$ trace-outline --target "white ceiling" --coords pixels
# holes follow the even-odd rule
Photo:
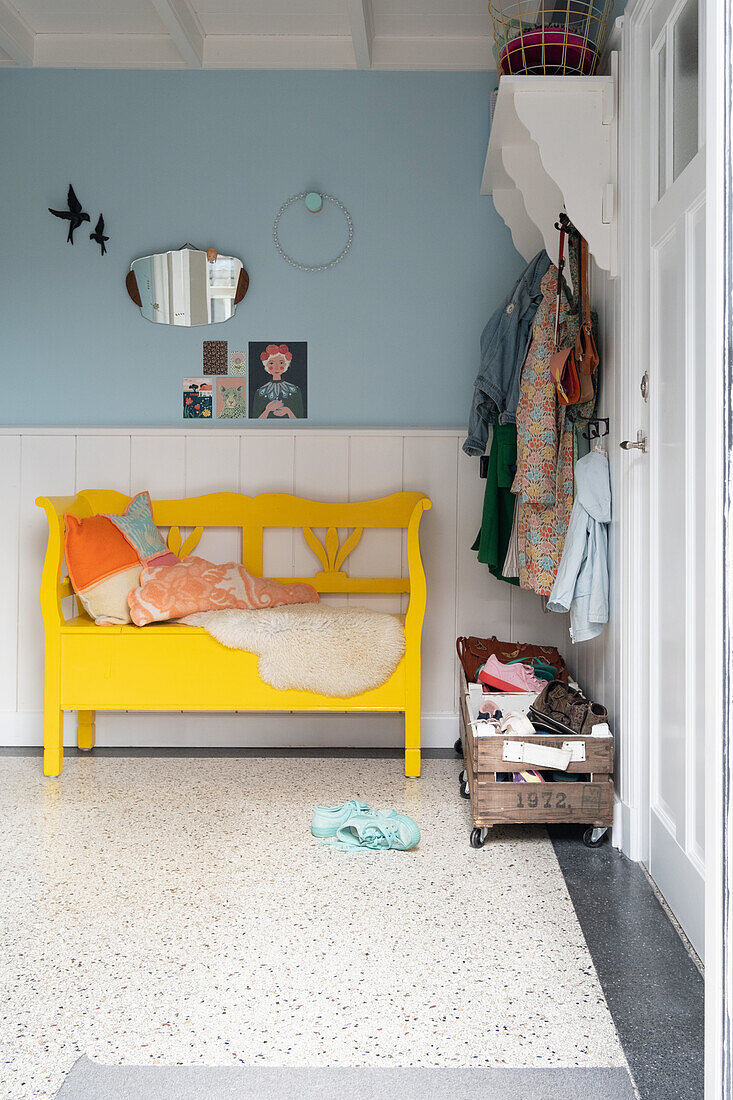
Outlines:
[[[486,0],[0,0],[0,67],[125,68],[458,69],[493,69],[491,27]]]

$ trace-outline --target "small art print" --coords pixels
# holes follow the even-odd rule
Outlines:
[[[225,340],[203,340],[203,373],[206,375],[226,375],[227,371],[228,355],[228,342]]]
[[[243,378],[226,378],[216,380],[217,392],[216,414],[217,419],[246,419],[248,415],[245,384]]]
[[[229,352],[229,375],[244,376],[246,368],[246,357],[244,351],[238,351],[234,350]]]
[[[273,343],[262,343],[254,342],[249,344],[249,393],[250,415],[253,419],[283,420],[307,418],[307,342]]]
[[[213,384],[210,378],[205,377],[183,378],[183,419],[205,419],[213,417]]]

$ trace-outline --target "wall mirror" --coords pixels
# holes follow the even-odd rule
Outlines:
[[[205,251],[186,245],[176,250],[142,257],[133,261],[126,279],[126,285],[129,296],[139,306],[144,317],[154,323],[188,327],[218,323],[230,319],[235,313],[237,304],[245,297],[249,283],[249,277],[240,259],[232,256],[218,254],[213,248]]]

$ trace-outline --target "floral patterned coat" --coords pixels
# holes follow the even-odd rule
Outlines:
[[[532,342],[522,371],[517,418],[517,471],[512,488],[517,497],[518,519],[519,586],[546,596],[550,594],[558,569],[572,510],[574,490],[573,472],[574,460],[573,427],[557,400],[556,389],[550,374],[550,358],[555,350],[554,329],[557,277],[557,268],[553,264],[542,280],[542,299],[535,318]],[[560,347],[569,346],[577,336],[579,321],[562,298]]]

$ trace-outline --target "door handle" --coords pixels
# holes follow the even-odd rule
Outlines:
[[[640,428],[637,432],[637,438],[635,442],[629,440],[625,440],[619,443],[620,448],[627,450],[635,449],[639,450],[643,453],[647,453],[647,438]]]

